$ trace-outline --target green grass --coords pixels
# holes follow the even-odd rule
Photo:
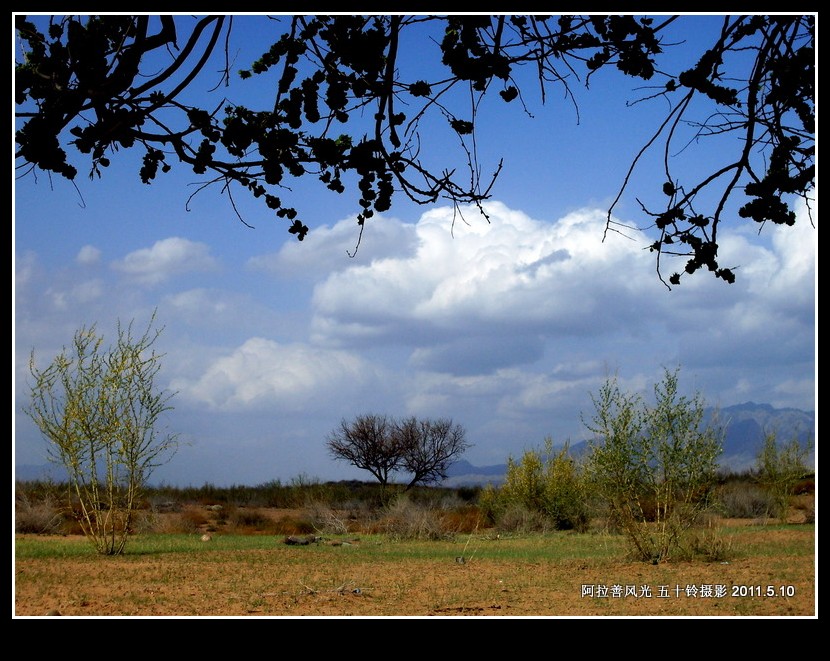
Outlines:
[[[534,561],[579,558],[598,560],[620,558],[626,551],[626,538],[621,535],[594,533],[553,532],[519,535],[497,538],[493,535],[457,535],[453,540],[395,540],[383,535],[362,535],[347,550],[354,558],[394,560],[455,558]],[[276,548],[301,548],[306,557],[324,557],[334,552],[342,554],[344,549],[323,543],[300,547],[289,547],[283,544],[284,537],[279,535],[250,535],[218,534],[209,542],[202,542],[199,535],[151,533],[129,538],[124,556],[149,556],[165,554],[196,554],[208,556],[225,552],[272,551]],[[733,549],[738,556],[814,555],[814,525],[801,525],[720,528],[720,533],[731,540]],[[15,540],[15,557],[19,559],[96,557],[97,553],[91,543],[82,538],[44,537],[29,536]],[[785,548],[769,539],[769,533],[778,529],[800,531],[804,534],[790,541]],[[332,536],[326,539],[347,541],[355,538]]]
[[[590,558],[617,558],[624,548],[625,541],[621,536],[602,534],[547,533],[497,539],[493,536],[471,535],[459,535],[450,541],[410,540],[396,541],[382,535],[363,535],[346,550],[353,557],[358,556],[367,560],[381,559],[391,561],[415,559],[465,558],[530,561],[577,557]],[[199,536],[190,534],[149,534],[134,537],[129,540],[124,553],[125,557],[170,554],[197,554],[207,556],[232,551],[272,551],[276,548],[301,548],[306,557],[342,554],[345,548],[316,543],[305,547],[289,547],[284,545],[282,536],[260,535],[214,535],[210,542],[202,542]],[[29,536],[15,540],[15,555],[16,559],[69,558],[94,557],[98,554],[88,541],[77,538],[41,537]],[[343,537],[348,541],[354,537]]]
[[[777,525],[755,526],[727,529],[724,532],[732,537],[734,546],[741,551],[741,555],[752,556],[790,556],[817,555],[815,531],[815,524],[779,524]],[[789,534],[785,545],[780,540],[770,541],[770,534],[776,531],[785,531],[801,533],[794,536]]]
[[[271,550],[277,543],[278,537],[261,535],[215,535],[211,542],[202,542],[199,535],[154,533],[145,535],[138,535],[129,539],[125,549],[124,556],[138,556],[185,553],[200,553],[208,554],[221,550]],[[94,547],[87,540],[79,538],[41,537],[29,536],[15,540],[15,555],[17,559],[86,557],[98,555]]]

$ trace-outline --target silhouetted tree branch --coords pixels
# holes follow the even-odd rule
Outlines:
[[[734,267],[718,263],[719,235],[723,220],[793,225],[795,200],[812,201],[815,171],[815,16],[814,15],[725,15],[712,43],[681,71],[665,71],[666,31],[696,17],[447,15],[291,16],[275,22],[275,41],[261,57],[237,73],[242,81],[271,72],[278,76],[272,105],[259,111],[228,99],[193,101],[192,86],[213,56],[225,55],[216,90],[230,79],[228,47],[234,18],[137,15],[14,17],[19,45],[15,62],[16,160],[23,175],[41,169],[73,180],[79,171],[66,151],[71,148],[90,159],[89,177],[101,177],[115,153],[137,147],[144,151],[139,176],[147,184],[179,162],[229,194],[238,188],[259,199],[302,241],[310,229],[290,199],[289,178],[311,176],[332,192],[355,194],[361,236],[365,221],[390,208],[396,192],[421,205],[447,199],[455,205],[479,205],[490,197],[501,163],[483,178],[476,147],[477,108],[486,96],[525,106],[520,71],[530,66],[543,104],[551,87],[560,87],[573,104],[572,84],[607,67],[649,84],[639,102],[661,98],[669,102],[669,113],[634,160],[608,213],[607,230],[618,230],[611,214],[631,182],[631,173],[649,149],[663,148],[664,174],[652,189],[665,195],[665,203],[640,202],[659,277],[668,286],[703,268],[727,282],[735,282]],[[466,172],[430,164],[446,154],[422,153],[421,120],[436,113],[444,118],[466,157]],[[702,175],[674,168],[678,154],[705,141],[723,162]],[[436,51],[423,48],[423,78],[405,80],[398,65],[403,44],[438,44],[439,62],[426,59]],[[688,257],[684,270],[663,278],[661,255]]]

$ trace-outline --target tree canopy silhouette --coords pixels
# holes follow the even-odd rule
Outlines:
[[[346,461],[357,468],[368,471],[385,487],[389,482],[390,476],[400,471],[409,474],[410,478],[403,490],[408,490],[419,484],[436,484],[446,479],[448,469],[470,447],[463,427],[448,418],[433,419],[418,419],[413,416],[397,420],[384,415],[365,414],[357,416],[353,421],[342,420],[340,426],[329,434],[326,445],[333,458]]]
[[[480,205],[489,198],[502,163],[483,176],[475,145],[477,110],[485,96],[526,110],[527,69],[543,103],[556,87],[573,101],[572,86],[607,68],[642,82],[640,102],[665,100],[666,115],[621,178],[619,193],[608,211],[606,231],[625,231],[611,215],[647,149],[662,150],[663,172],[637,200],[658,276],[667,286],[679,284],[681,276],[705,269],[727,282],[735,282],[735,271],[718,263],[721,222],[747,218],[759,224],[794,225],[796,200],[812,201],[815,170],[815,16],[785,15],[725,15],[707,47],[676,71],[667,69],[665,56],[675,45],[665,37],[669,25],[694,17],[610,15],[565,16],[455,15],[285,16],[274,22],[274,41],[268,50],[247,67],[232,73],[233,16],[166,16],[132,15],[14,17],[19,44],[15,72],[17,169],[30,175],[38,169],[73,180],[78,175],[77,153],[88,160],[89,177],[101,177],[116,153],[135,148],[143,154],[138,176],[146,184],[180,163],[219,187],[232,203],[240,191],[260,199],[300,241],[309,230],[287,184],[291,177],[316,177],[328,190],[355,195],[360,241],[366,220],[390,209],[395,194],[426,205],[444,198],[456,205]],[[457,140],[466,169],[442,167],[443,153],[428,152],[420,131],[427,117],[442,116]],[[223,95],[232,78],[248,79],[269,73],[262,86],[274,85],[266,107],[250,108]],[[709,146],[720,162],[710,172],[676,171],[675,158],[693,143],[699,149]],[[420,78],[404,79],[398,64],[405,35],[419,40]],[[220,58],[223,63],[213,95],[195,95],[191,84]],[[663,257],[679,257],[684,269],[664,275]],[[701,102],[707,110],[702,117],[692,111]],[[655,190],[658,202],[642,201]]]

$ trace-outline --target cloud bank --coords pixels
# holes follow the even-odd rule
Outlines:
[[[700,391],[709,403],[723,405],[752,401],[811,409],[815,399],[815,232],[802,212],[794,228],[765,228],[761,241],[750,227],[723,237],[723,261],[735,265],[739,280],[732,286],[701,272],[670,291],[658,280],[646,237],[633,230],[604,237],[605,211],[585,207],[558,219],[536,219],[498,202],[486,204],[487,219],[474,210],[431,209],[413,222],[378,217],[368,224],[355,257],[357,233],[353,217],[311,230],[304,243],[286,242],[279,250],[229,263],[220,244],[170,237],[120,257],[109,246],[80,245],[74,262],[47,268],[33,251],[20,253],[16,261],[16,383],[23,383],[22,367],[32,346],[48,351],[70,340],[73,329],[92,320],[109,323],[116,317],[145,319],[156,308],[164,331],[166,385],[177,393],[171,425],[192,441],[163,473],[170,481],[253,483],[303,473],[331,478],[349,473],[325,456],[324,436],[344,418],[368,412],[453,418],[465,426],[473,446],[465,458],[476,463],[498,463],[551,435],[558,442],[582,440],[582,416],[590,411],[590,395],[613,372],[625,387],[648,395],[665,368],[681,366],[681,387]],[[16,449],[24,454],[39,441],[19,422]]]

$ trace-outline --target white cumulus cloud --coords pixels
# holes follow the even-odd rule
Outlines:
[[[177,237],[170,237],[156,242],[152,247],[137,250],[129,254],[123,259],[113,263],[114,269],[143,284],[152,285],[158,284],[177,274],[212,271],[217,268],[217,262],[210,254],[210,249],[206,244]]]
[[[383,319],[386,334],[396,336],[414,327],[438,330],[469,329],[485,323],[489,328],[509,325],[513,332],[529,332],[540,328],[591,329],[607,305],[637,286],[642,296],[654,288],[654,279],[639,243],[615,236],[603,243],[604,215],[598,210],[577,211],[554,223],[535,220],[498,202],[485,205],[490,221],[468,210],[466,222],[453,221],[451,209],[436,209],[423,215],[416,227],[418,246],[413,256],[378,259],[368,265],[352,267],[331,275],[316,288],[313,300],[320,339],[346,341],[350,333],[368,326],[378,328],[378,319]]]
[[[362,389],[373,380],[373,368],[360,358],[343,351],[322,350],[303,344],[283,344],[255,336],[229,353],[206,366],[201,376],[192,380],[179,379],[170,385],[184,399],[216,409],[237,411],[270,409],[276,412],[325,409],[333,396],[352,393]]]
[[[414,347],[410,363],[417,368],[464,374],[481,373],[537,360],[543,354],[543,338],[552,334],[595,335],[610,332],[626,323],[638,324],[644,315],[638,306],[647,305],[650,295],[663,293],[641,248],[646,239],[636,241],[614,234],[603,243],[605,216],[601,210],[579,210],[555,222],[539,221],[496,202],[485,205],[489,220],[469,209],[461,219],[449,208],[432,210],[422,215],[414,230],[418,245],[410,254],[394,255],[332,273],[314,289],[312,333],[313,340],[333,346],[364,346],[368,344],[394,344]]]
[[[91,245],[84,245],[79,251],[76,257],[77,262],[82,265],[92,265],[97,264],[100,260],[101,250]]]

